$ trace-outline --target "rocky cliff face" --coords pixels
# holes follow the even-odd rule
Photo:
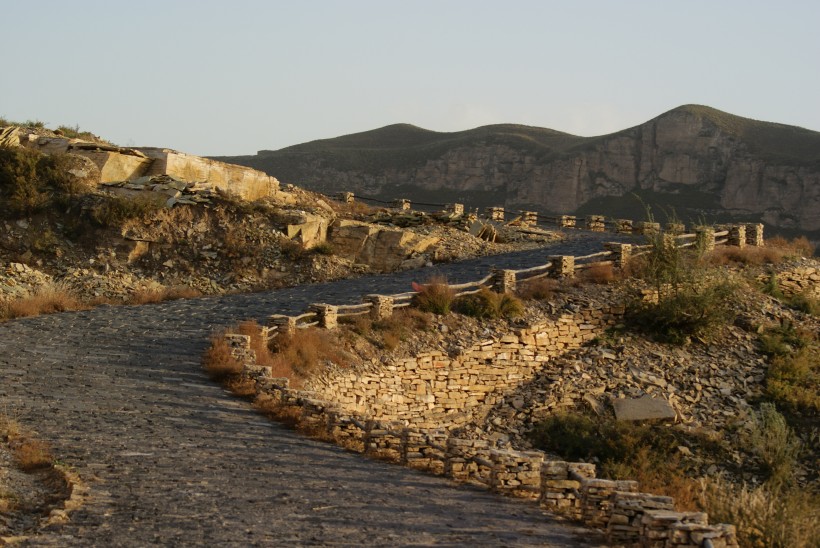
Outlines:
[[[669,205],[762,220],[771,225],[808,231],[820,231],[820,134],[798,128],[748,120],[703,107],[681,107],[643,124],[611,135],[587,139],[570,136],[564,146],[535,147],[489,138],[478,138],[469,142],[460,141],[412,165],[391,166],[382,162],[379,168],[347,158],[339,162],[341,152],[295,150],[303,145],[252,157],[249,164],[289,181],[327,192],[346,190],[371,196],[391,194],[399,185],[408,198],[412,188],[429,193],[445,191],[470,203],[471,194],[478,192],[507,207],[535,207],[550,212],[571,213],[593,199],[627,195],[634,191],[665,194]],[[795,154],[783,137],[795,138]]]

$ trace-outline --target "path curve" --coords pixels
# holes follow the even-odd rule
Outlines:
[[[217,546],[328,545],[447,545],[591,546],[603,542],[596,534],[544,514],[536,505],[508,499],[405,468],[367,459],[328,444],[308,439],[264,419],[205,377],[198,362],[212,330],[248,318],[263,319],[272,313],[301,312],[310,302],[358,302],[364,293],[407,291],[412,280],[425,281],[434,269],[455,283],[483,277],[490,266],[519,268],[542,264],[548,254],[583,254],[600,249],[600,241],[613,239],[612,235],[572,235],[571,240],[545,249],[477,259],[430,269],[304,286],[262,293],[196,299],[143,306],[111,307],[0,323],[0,409],[50,442],[58,459],[74,468],[92,489],[88,504],[71,514],[71,522],[29,540],[32,546],[80,546],[213,545]]]

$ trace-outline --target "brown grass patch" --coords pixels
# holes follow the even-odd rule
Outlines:
[[[413,303],[419,310],[440,315],[445,315],[449,313],[456,293],[450,288],[445,278],[439,277],[435,277],[430,279],[426,284],[420,285],[414,283],[413,288],[417,293],[413,298]]]
[[[581,276],[582,281],[595,284],[607,284],[611,283],[617,279],[615,270],[612,264],[606,263],[592,263],[590,266],[582,271]]]
[[[786,254],[782,249],[770,246],[760,247],[755,247],[749,246],[742,248],[731,246],[720,246],[708,254],[703,258],[707,263],[713,265],[727,265],[734,264],[753,265],[776,264],[781,262]]]
[[[517,293],[520,298],[527,300],[546,300],[552,297],[556,291],[559,284],[557,280],[549,278],[540,278],[532,280],[526,280],[518,284]]]
[[[231,354],[231,350],[224,338],[224,332],[211,337],[211,343],[203,357],[203,366],[210,377],[217,381],[226,381],[233,377],[240,375],[243,369],[243,364]]]
[[[197,289],[186,286],[174,286],[153,290],[141,290],[133,293],[128,300],[128,304],[136,305],[153,304],[166,301],[193,298],[202,296],[202,292]]]
[[[293,386],[298,387],[304,379],[320,372],[328,362],[340,367],[346,367],[350,366],[349,355],[342,351],[337,339],[325,329],[308,328],[298,329],[292,334],[280,334],[271,341],[271,349],[274,353],[270,365],[274,376],[286,377],[290,379]]]
[[[815,246],[809,241],[807,237],[802,236],[789,240],[780,236],[776,236],[766,240],[766,247],[772,248],[781,251],[785,255],[791,257],[797,256],[804,257],[812,257],[815,252]]]
[[[41,314],[48,314],[73,310],[79,310],[86,307],[69,290],[55,284],[39,287],[33,295],[7,302],[0,309],[0,319],[10,319],[37,316]]]
[[[54,460],[49,447],[46,443],[36,439],[23,438],[12,443],[13,453],[15,459],[21,470],[28,472],[51,467]]]

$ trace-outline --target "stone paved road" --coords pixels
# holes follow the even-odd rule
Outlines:
[[[309,302],[358,302],[362,293],[406,291],[412,279],[424,281],[432,269],[300,287],[256,294],[206,298],[137,307],[105,307],[0,324],[0,411],[13,416],[51,443],[59,459],[73,467],[91,485],[91,501],[73,514],[71,522],[29,542],[36,546],[328,545],[333,546],[368,545],[522,545],[575,546],[598,545],[602,540],[593,533],[545,516],[537,507],[399,467],[374,461],[301,436],[264,420],[204,376],[198,360],[213,329],[242,319],[267,317],[270,313],[302,311]],[[550,249],[479,259],[440,268],[452,283],[483,277],[489,265],[523,267],[544,263],[546,254],[591,252],[600,249],[600,236],[581,236]]]

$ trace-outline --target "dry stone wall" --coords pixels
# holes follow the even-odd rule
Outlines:
[[[578,312],[561,314],[552,320],[514,329],[510,333],[476,342],[449,356],[444,350],[431,350],[412,357],[393,360],[370,372],[337,372],[311,380],[306,387],[320,398],[337,405],[346,412],[356,413],[381,421],[400,421],[423,428],[452,428],[462,425],[478,413],[485,413],[511,389],[529,380],[550,359],[593,339],[623,314],[623,306],[601,305]]]

